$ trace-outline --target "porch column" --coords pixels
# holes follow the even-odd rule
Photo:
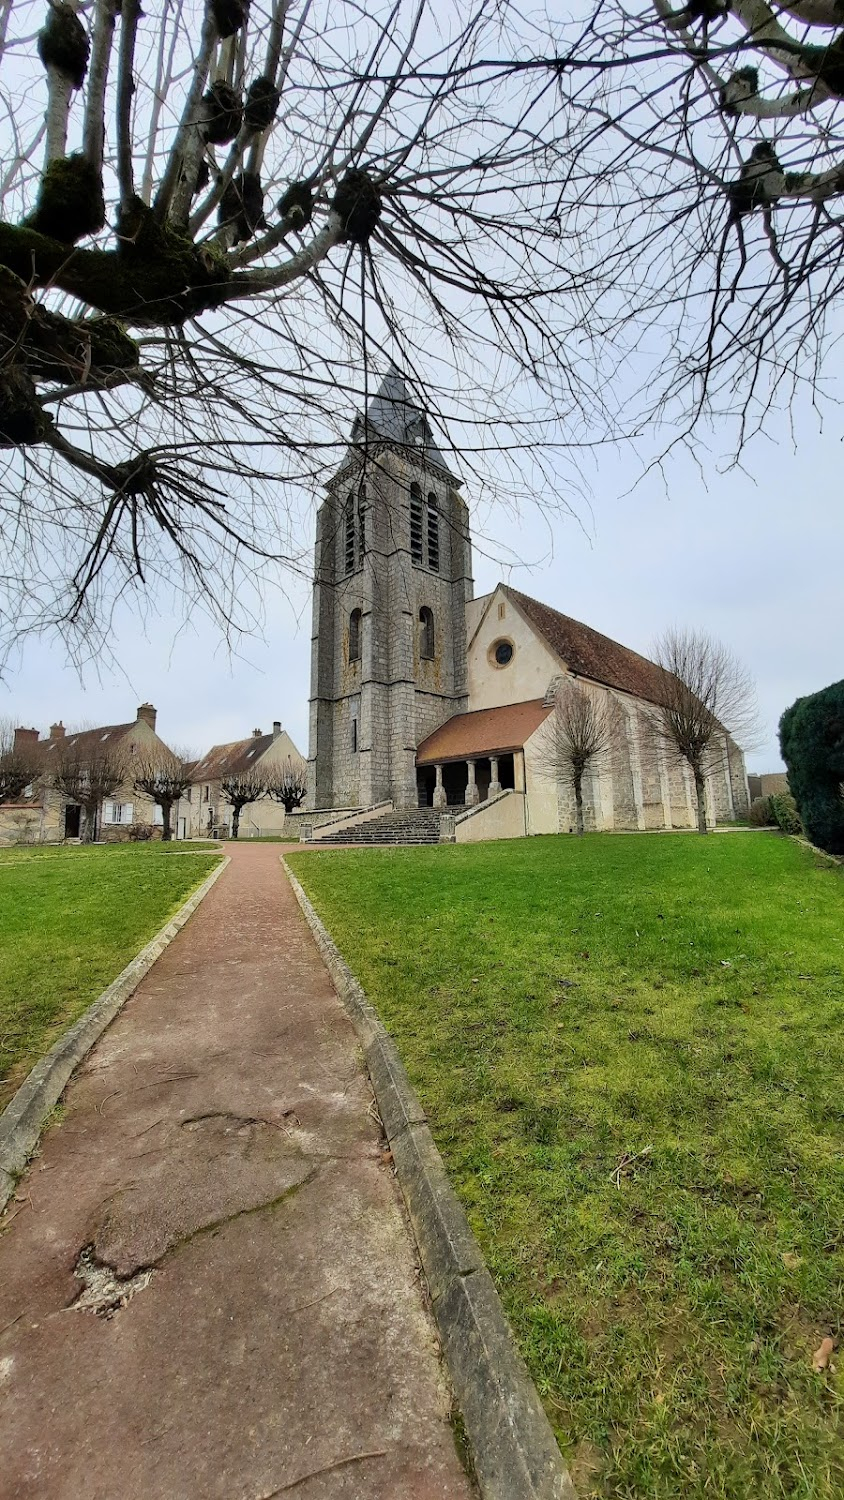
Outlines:
[[[491,778],[488,791],[488,797],[492,797],[497,795],[503,790],[499,779],[498,764],[498,757],[490,756]]]
[[[468,777],[465,795],[465,802],[467,806],[473,806],[479,804],[479,793],[475,777],[475,760],[468,760],[467,765]]]
[[[435,769],[436,779],[432,802],[433,808],[439,810],[444,810],[447,806],[447,796],[443,784],[443,769],[442,764],[436,764]]]

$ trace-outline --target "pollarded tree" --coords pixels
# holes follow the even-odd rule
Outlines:
[[[310,548],[285,506],[342,452],[352,411],[394,357],[436,422],[457,364],[497,372],[476,397],[477,434],[466,446],[529,452],[536,483],[534,440],[552,414],[577,402],[580,385],[561,341],[578,283],[550,212],[566,176],[553,85],[511,66],[525,48],[525,19],[498,0],[461,0],[445,18],[422,0],[384,0],[339,12],[328,0],[152,0],[142,8],[135,0],[24,0],[0,8],[0,75],[14,119],[15,153],[0,178],[0,445],[6,449],[5,491],[22,499],[0,515],[10,557],[7,635],[62,622],[65,637],[79,643],[131,589],[180,585],[231,627],[260,609],[261,583],[277,561],[300,569]],[[415,352],[426,329],[437,352],[426,384]],[[539,381],[530,402],[513,397],[521,379]],[[458,393],[464,423],[473,381]]]
[[[787,768],[790,789],[794,797],[803,827],[813,843],[832,854],[844,855],[844,680],[798,700],[782,715],[779,730],[781,751]]]
[[[758,716],[755,689],[751,676],[729,649],[705,632],[669,628],[653,647],[653,659],[662,669],[662,700],[656,722],[667,751],[690,768],[696,793],[698,832],[708,833],[706,810],[706,778],[723,751],[726,736],[747,749],[752,747],[757,732]]]
[[[136,791],[146,796],[162,810],[162,841],[172,840],[172,819],[173,809],[190,789],[192,784],[191,774],[197,758],[189,752],[176,751],[166,754],[142,755],[132,761],[133,784]]]
[[[576,834],[584,834],[583,779],[588,769],[600,764],[612,747],[615,730],[614,716],[605,694],[584,688],[565,677],[557,687],[552,711],[542,728],[538,741],[536,763],[539,773],[573,790],[576,810]]]
[[[0,805],[18,800],[29,786],[38,780],[41,769],[38,753],[25,742],[16,740],[14,723],[4,717],[0,722]]]
[[[269,797],[283,805],[287,814],[302,804],[307,793],[307,772],[305,764],[288,756],[281,765],[268,772],[267,781],[267,793]]]
[[[60,747],[57,762],[50,772],[50,785],[66,799],[81,806],[85,815],[82,831],[82,842],[93,842],[97,836],[103,801],[113,797],[125,783],[129,773],[126,759],[120,746],[112,747],[98,742],[98,738],[83,733],[77,736],[70,736]]]
[[[223,776],[220,783],[221,796],[232,808],[231,838],[238,839],[240,819],[243,808],[260,800],[267,795],[268,783],[266,775],[258,768],[241,772],[231,773]]]

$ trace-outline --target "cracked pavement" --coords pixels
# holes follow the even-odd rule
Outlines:
[[[77,1072],[65,1095],[61,1120],[50,1129],[0,1224],[0,1486],[5,1500],[262,1500],[290,1492],[299,1500],[467,1500],[474,1493],[456,1454],[450,1421],[451,1397],[400,1197],[382,1142],[356,1039],[279,865],[280,845],[231,845],[232,863]]]

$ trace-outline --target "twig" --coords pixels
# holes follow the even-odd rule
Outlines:
[[[624,1153],[611,1175],[617,1189],[620,1189],[622,1176],[635,1162],[652,1154],[653,1147],[649,1145],[638,1152],[632,1153]]]

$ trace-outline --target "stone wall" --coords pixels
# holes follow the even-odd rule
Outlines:
[[[582,783],[585,830],[649,830],[695,828],[697,820],[694,782],[688,765],[666,744],[653,706],[627,695],[593,685],[594,692],[604,695],[612,716],[613,730],[610,748],[588,767]],[[554,784],[554,796],[549,795],[549,779],[541,773],[541,727],[526,745],[529,832],[573,832],[577,824],[573,788],[567,783]],[[709,822],[728,822],[745,815],[748,803],[743,754],[729,737],[722,737],[713,748],[707,779],[707,803]]]
[[[371,456],[365,474],[351,464],[336,477],[318,517],[314,583],[308,804],[313,807],[367,807],[389,799],[397,806],[415,805],[417,799],[415,745],[443,721],[467,707],[465,606],[472,592],[467,507],[441,471],[426,466],[421,458],[384,448]],[[436,495],[439,512],[439,569],[433,569],[426,551],[422,564],[412,558],[410,538],[410,484]],[[354,570],[347,572],[346,506],[363,479],[366,488],[365,547],[361,549],[359,528],[355,531]],[[434,652],[430,660],[422,654],[419,615],[423,606],[433,612]],[[360,659],[350,660],[350,622],[353,610],[360,610]]]

